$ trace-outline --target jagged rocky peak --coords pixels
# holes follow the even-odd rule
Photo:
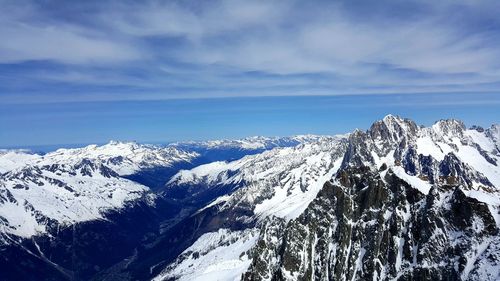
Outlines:
[[[280,223],[263,225],[261,237],[253,251],[253,261],[243,276],[244,280],[429,280],[497,280],[499,271],[498,229],[487,205],[467,196],[458,186],[445,185],[433,188],[426,194],[421,193],[389,169],[383,176],[364,168],[348,168],[337,173],[336,181],[327,182],[316,198],[298,218],[284,225]],[[273,232],[271,226],[280,230]],[[261,256],[265,258],[268,262],[263,262]]]
[[[478,157],[483,158],[492,165],[496,166],[496,158],[491,156],[488,152],[498,155],[498,142],[495,138],[494,129],[482,130],[467,130],[463,122],[455,119],[440,120],[430,127],[420,127],[411,120],[392,115],[388,115],[381,120],[375,122],[367,132],[357,130],[350,135],[348,148],[344,158],[342,167],[358,167],[363,165],[378,169],[382,164],[402,166],[407,174],[425,177],[431,182],[439,182],[440,173],[439,168],[440,162],[444,160],[445,156],[451,152],[455,153],[458,157],[455,162],[474,163]],[[479,174],[471,172],[467,176],[475,174],[476,182],[481,183],[486,183]],[[440,166],[446,166],[445,162]]]
[[[357,129],[349,136],[347,149],[342,161],[342,167],[355,166],[362,166],[366,163],[373,163],[374,161],[373,157],[371,153],[370,144],[367,140],[368,140],[368,134],[360,130]]]
[[[410,139],[416,137],[419,129],[416,123],[410,119],[404,118],[397,116],[391,115],[387,115],[381,120],[377,121],[373,123],[369,130],[369,133],[372,138],[376,140],[380,139],[393,141],[394,142],[399,142],[403,138]]]
[[[486,130],[485,134],[494,141],[497,147],[497,149],[500,153],[500,124],[493,124],[491,127]]]
[[[486,130],[482,127],[477,125],[472,125],[470,128],[470,130],[474,130],[478,132],[482,133]]]
[[[456,119],[447,119],[443,120],[440,120],[435,123],[432,127],[435,133],[441,136],[451,136],[462,137],[466,128],[465,124],[461,121]]]
[[[500,124],[493,124],[489,129],[489,131],[493,134],[497,136],[500,136]]]
[[[370,129],[365,132],[356,129],[349,137],[349,145],[343,161],[342,167],[347,167],[372,166],[380,164],[381,159],[388,156],[395,161],[401,162],[403,152],[410,146],[414,144],[419,135],[420,129],[416,123],[409,119],[392,115],[388,115],[381,120],[375,122],[371,125]],[[380,167],[374,167],[377,169]]]

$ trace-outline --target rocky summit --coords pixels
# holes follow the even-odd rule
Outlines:
[[[5,151],[0,153],[0,280],[500,280],[500,126],[467,128],[460,120],[441,120],[426,128],[409,119],[388,115],[367,129],[336,136],[300,136],[288,138],[251,138],[235,141],[177,143],[164,147],[115,142],[109,144],[37,155],[22,151]]]

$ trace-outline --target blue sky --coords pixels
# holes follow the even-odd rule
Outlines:
[[[427,1],[165,1],[0,1],[0,147],[53,144],[105,142],[110,139],[134,140],[150,142],[241,137],[251,135],[329,134],[346,132],[356,128],[367,128],[373,121],[391,113],[413,118],[420,124],[429,124],[440,118],[461,118],[468,124],[487,125],[500,122],[500,32],[500,1]]]

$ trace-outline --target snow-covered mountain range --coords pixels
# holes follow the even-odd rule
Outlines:
[[[241,208],[249,209],[245,216],[238,216],[233,220],[256,221],[248,229],[260,228],[260,237],[252,250],[243,249],[239,260],[253,260],[246,272],[240,270],[246,280],[335,280],[440,279],[450,275],[450,279],[498,280],[500,272],[498,254],[500,218],[499,143],[498,124],[486,130],[478,127],[467,129],[459,120],[442,120],[427,128],[419,126],[410,120],[390,115],[373,124],[368,131],[356,131],[349,135],[307,145],[274,150],[229,163],[213,163],[178,173],[167,185],[192,186],[204,181],[211,187],[232,183],[239,187],[229,195],[218,198],[204,208],[215,208],[217,212],[241,212]],[[172,277],[183,278],[182,268],[200,267],[198,271],[190,274],[192,280],[200,280],[212,275],[220,260],[199,264],[199,257],[187,257],[185,251],[176,261],[168,266],[156,279],[161,280]],[[228,253],[227,264],[235,264],[234,269],[227,265],[218,267],[221,273],[241,267]],[[468,213],[457,212],[454,208],[469,209]],[[263,165],[261,159],[267,156],[269,160]],[[224,242],[222,247],[234,250]],[[242,243],[235,239],[234,244]]]
[[[290,146],[305,142],[315,141],[318,137],[314,136],[298,136],[287,138],[274,138],[256,137],[239,140],[231,140],[196,142],[177,143],[165,146],[146,145],[133,142],[122,142],[112,141],[104,145],[90,145],[82,148],[60,149],[43,155],[33,154],[26,150],[0,150],[0,223],[0,232],[25,237],[47,233],[46,226],[62,224],[68,225],[73,223],[103,218],[102,214],[107,210],[121,208],[128,202],[144,196],[154,197],[153,193],[148,195],[149,187],[123,177],[151,169],[183,167],[194,162],[204,156],[196,151],[215,149],[222,151],[226,149],[236,149],[243,152],[250,153],[257,149],[268,149],[279,146]]]
[[[409,119],[388,115],[365,131],[357,130],[349,134],[334,136],[300,136],[285,138],[255,137],[238,140],[175,143],[163,147],[120,142],[75,149],[62,149],[43,155],[36,155],[21,151],[0,151],[0,228],[3,257],[0,261],[0,270],[16,268],[16,274],[7,275],[6,281],[20,275],[26,279],[34,272],[48,280],[94,279],[99,280],[379,280],[500,280],[500,126],[466,128],[460,120],[441,120],[429,127],[420,126]],[[118,239],[110,229],[121,229]],[[100,250],[107,251],[109,257],[103,258]],[[85,222],[100,221],[97,225]]]
[[[87,159],[94,162],[97,161],[110,168],[120,175],[130,175],[140,170],[160,166],[170,166],[177,162],[186,161],[190,161],[199,155],[194,152],[190,152],[170,147],[162,147],[151,145],[145,145],[132,142],[122,142],[112,141],[107,144],[101,146],[95,145],[90,145],[82,148],[68,149],[59,149],[44,155],[30,154],[29,151],[11,151],[7,150],[0,154],[0,169],[4,172],[26,165],[75,164],[83,159]]]
[[[197,141],[179,142],[168,144],[171,146],[183,149],[194,150],[224,149],[232,148],[242,150],[252,150],[263,149],[268,150],[277,147],[289,147],[304,143],[314,142],[322,138],[322,136],[312,135],[296,135],[298,136],[286,137],[267,137],[257,136],[234,140],[229,139],[205,141]]]

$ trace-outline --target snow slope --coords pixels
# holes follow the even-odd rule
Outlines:
[[[248,267],[251,261],[247,252],[256,242],[259,236],[259,231],[256,229],[249,229],[242,231],[232,231],[220,228],[218,232],[207,233],[202,236],[191,246],[182,253],[175,263],[166,268],[163,272],[153,279],[155,281],[175,279],[181,281],[232,280],[240,280],[241,275]]]
[[[21,167],[32,161],[39,159],[40,157],[39,155],[30,153],[29,151],[23,150],[0,150],[0,174],[4,173],[11,170]]]

